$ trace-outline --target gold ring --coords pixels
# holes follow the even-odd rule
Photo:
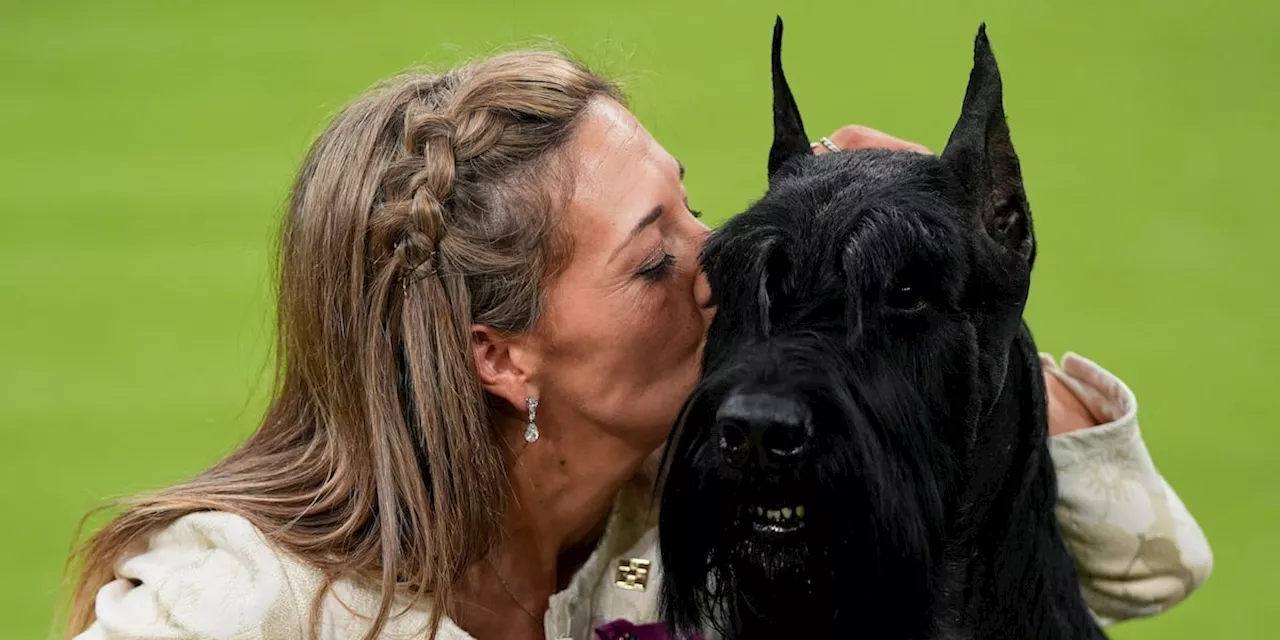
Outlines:
[[[827,137],[820,138],[820,143],[829,150],[837,153],[842,151],[842,149]]]

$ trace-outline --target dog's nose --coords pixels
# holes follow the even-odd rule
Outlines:
[[[726,398],[716,413],[720,437],[719,446],[726,462],[735,467],[741,466],[755,458],[763,467],[797,461],[806,453],[813,438],[813,428],[808,410],[803,404],[792,398],[764,393],[745,394],[735,393]]]

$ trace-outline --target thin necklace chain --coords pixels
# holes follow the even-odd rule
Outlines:
[[[535,622],[539,621],[537,616],[532,610],[527,607],[518,599],[509,585],[503,578],[496,565],[489,559],[488,561],[496,577],[511,600]]]

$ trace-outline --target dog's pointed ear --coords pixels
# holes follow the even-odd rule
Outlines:
[[[962,112],[941,157],[957,172],[974,201],[984,227],[992,238],[1007,249],[1023,256],[1028,262],[1033,261],[1035,247],[1030,211],[1023,185],[1019,161],[1012,143],[1002,103],[1002,81],[983,23],[975,39],[974,62],[963,103]]]
[[[772,44],[772,75],[774,126],[774,137],[768,160],[768,174],[771,179],[785,162],[793,157],[811,154],[808,138],[805,132],[800,113],[788,84],[783,70],[781,54],[783,25],[780,15],[775,22]]]

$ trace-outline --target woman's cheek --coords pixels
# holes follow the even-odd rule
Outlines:
[[[664,335],[669,336],[669,326],[672,320],[670,287],[651,283],[642,283],[642,289],[635,298],[635,302],[624,315],[622,325],[626,327],[631,339],[639,338],[635,344],[637,348],[647,353],[652,353],[659,349]],[[627,340],[627,335],[621,338]]]

